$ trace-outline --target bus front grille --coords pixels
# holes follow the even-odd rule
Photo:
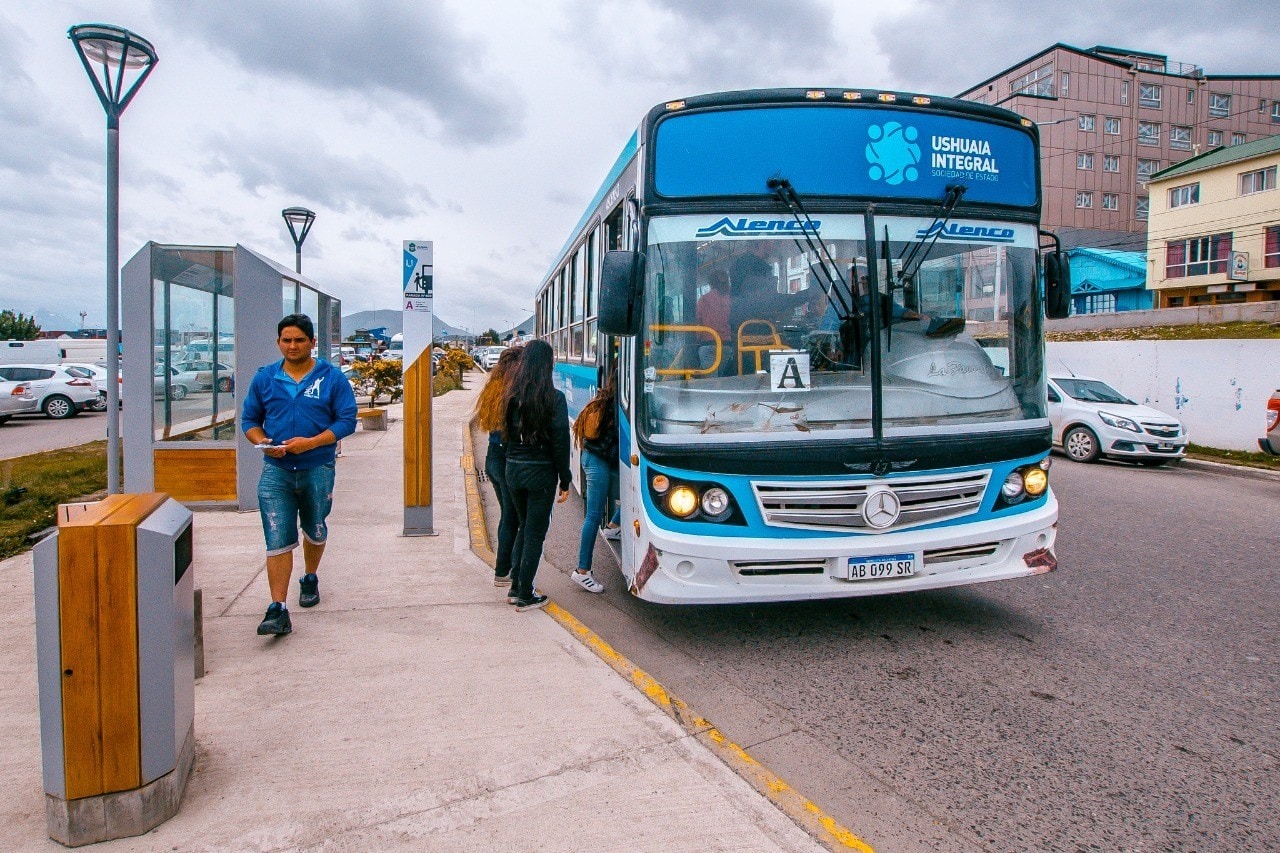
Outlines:
[[[927,549],[923,553],[923,561],[926,566],[988,558],[996,554],[1000,547],[1001,542],[991,542],[950,548]]]
[[[824,574],[827,567],[827,560],[818,558],[812,559],[774,560],[742,561],[730,561],[731,567],[735,573],[741,576],[764,576],[814,574]]]
[[[770,526],[833,530],[859,529],[869,533],[889,532],[962,516],[975,512],[980,505],[990,476],[989,470],[957,474],[819,482],[753,482],[753,488],[762,517]],[[882,529],[869,526],[861,509],[869,493],[878,488],[891,488],[900,503],[900,514],[895,522]]]

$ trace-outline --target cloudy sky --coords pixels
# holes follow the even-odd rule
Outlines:
[[[105,324],[104,115],[65,32],[73,23],[104,22],[126,27],[153,41],[161,60],[122,120],[121,262],[146,242],[249,246],[291,267],[293,247],[279,212],[286,206],[307,206],[319,214],[304,247],[303,271],[344,301],[344,312],[398,307],[401,240],[436,241],[436,315],[461,327],[505,329],[530,315],[536,285],[643,113],[655,103],[709,91],[776,86],[878,87],[951,95],[1058,41],[1085,48],[1101,43],[1163,54],[1214,73],[1280,74],[1271,31],[1259,23],[1273,16],[1275,2],[1236,2],[1228,19],[1201,1],[1083,0],[1073,3],[917,0],[298,0],[50,0],[0,5],[0,307],[31,313],[40,308],[95,327]]]

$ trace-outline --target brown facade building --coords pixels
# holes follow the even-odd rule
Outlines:
[[[1144,251],[1150,206],[1147,184],[1152,175],[1211,149],[1241,144],[1280,133],[1280,75],[1209,75],[1200,66],[1171,62],[1163,55],[1099,46],[1085,50],[1059,43],[958,94],[959,98],[1006,107],[1037,123],[1040,129],[1044,227],[1057,233],[1066,247],[1085,246]]]

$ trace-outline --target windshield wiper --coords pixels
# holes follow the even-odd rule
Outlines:
[[[788,179],[776,175],[766,180],[766,185],[787,208],[797,223],[811,254],[818,259],[822,275],[817,275],[818,270],[810,263],[810,269],[823,287],[830,303],[842,322],[858,313],[856,300],[852,299],[849,284],[844,279],[831,253]],[[844,288],[842,292],[837,286],[837,282]],[[848,302],[844,298],[850,294]],[[796,243],[799,249],[799,239]]]
[[[953,184],[946,187],[944,196],[938,212],[925,232],[925,238],[912,244],[910,253],[905,258],[899,257],[900,266],[896,284],[892,285],[892,290],[903,290],[914,278],[940,236],[967,188],[959,184]]]
[[[863,334],[860,309],[850,282],[845,281],[833,256],[789,180],[776,174],[765,182],[767,186],[790,212],[797,223],[810,253],[818,259],[822,275],[818,275],[812,263],[808,265],[823,288],[830,305],[835,311],[839,326],[838,331],[842,353],[841,366],[864,369],[862,362]],[[795,245],[800,248],[798,238]]]

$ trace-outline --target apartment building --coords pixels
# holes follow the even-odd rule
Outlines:
[[[1164,55],[1100,46],[1082,50],[1059,42],[961,93],[956,97],[1006,107],[1037,123],[1042,138],[1043,227],[1056,232],[1066,247],[1085,246],[1144,251],[1151,202],[1148,186],[1153,175],[1200,153],[1248,143],[1280,132],[1280,75],[1209,75],[1199,66],[1169,61]]]
[[[1231,147],[1211,150],[1153,175],[1148,186],[1152,209],[1149,221],[1147,287],[1155,293],[1155,308],[1280,300],[1280,190],[1276,189],[1280,162],[1280,134]]]

